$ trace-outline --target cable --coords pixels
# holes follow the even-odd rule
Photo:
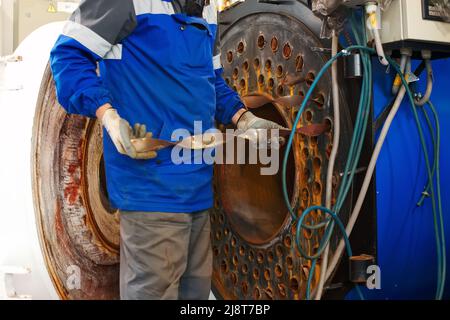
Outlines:
[[[367,24],[370,30],[372,31],[374,38],[376,49],[377,54],[379,58],[380,63],[385,66],[390,65],[386,58],[382,44],[381,37],[379,32],[380,22],[377,16],[379,13],[379,8],[376,2],[372,2],[374,3],[369,3],[365,6],[365,10],[368,15],[368,22]]]
[[[373,32],[376,48],[380,63],[385,66],[389,65],[388,64],[388,61],[387,61],[385,56],[383,47],[382,46],[381,37],[378,29],[374,29]]]
[[[435,227],[437,242],[438,264],[438,283],[436,295],[436,299],[440,299],[442,298],[445,286],[446,272],[445,233],[443,223],[440,183],[440,177],[437,180],[437,193],[439,214],[436,213],[436,208],[434,186],[433,184],[430,185],[433,211],[435,222]],[[401,77],[403,87],[406,91],[410,102],[418,131],[424,155],[429,178],[432,179],[433,176],[429,160],[428,152],[424,137],[423,132],[417,113],[413,96],[406,80],[396,63],[392,59],[388,58],[390,65],[394,67],[396,71]],[[326,279],[331,275],[333,268],[335,268],[342,254],[343,249],[341,240],[340,245],[336,251],[331,263],[328,273]],[[439,164],[437,164],[437,171],[439,171]]]
[[[380,134],[367,170],[361,190],[354,208],[347,225],[346,230],[347,235],[350,235],[361,210],[363,204],[371,181],[380,152],[385,141],[391,125],[399,109],[406,92],[406,89],[402,86],[392,109],[388,116]],[[345,245],[345,243],[341,240],[331,261],[329,267],[329,271],[326,276],[326,280],[330,276],[332,271],[337,265]]]
[[[423,50],[422,53],[422,58],[424,59],[426,67],[427,73],[427,82],[426,91],[422,98],[417,100],[416,103],[417,106],[424,106],[430,99],[432,93],[433,85],[433,72],[431,63],[430,58],[431,60],[431,52],[428,50]]]
[[[436,166],[436,183],[438,202],[439,217],[441,244],[442,242],[442,264],[441,287],[437,297],[438,299],[442,299],[444,294],[446,275],[446,241],[443,216],[442,207],[441,191],[440,174],[440,147],[441,141],[440,125],[438,115],[436,110],[434,106],[431,101],[428,101],[428,105],[432,111],[434,117],[436,128],[436,160],[435,158]]]
[[[374,53],[374,50],[365,46],[359,45],[355,46],[351,46],[346,49],[341,51],[329,60],[319,72],[307,93],[301,105],[297,116],[292,127],[297,127],[301,116],[318,82],[331,65],[339,58],[350,53],[352,51],[358,50],[369,53]],[[283,161],[282,177],[283,183],[283,193],[285,202],[293,220],[296,221],[296,216],[291,205],[287,191],[286,175],[287,167],[287,157],[285,157]],[[324,249],[323,245],[328,243],[332,233],[331,229],[332,225],[331,223],[326,230],[326,236],[320,247],[317,251],[317,254],[310,256],[302,250],[301,245],[298,248],[301,254],[306,258],[310,260],[317,259],[322,253]],[[354,131],[354,137],[358,137],[358,132],[366,130],[367,118],[369,111],[362,108],[359,109],[357,122],[365,124],[357,127],[360,129]],[[368,106],[371,99],[371,73],[367,72],[370,76],[365,77],[364,86],[367,90],[368,94],[361,97],[360,106]],[[362,146],[362,139],[354,139],[351,149],[356,150],[358,160]],[[290,153],[292,146],[293,140],[295,136],[294,130],[290,135],[286,147],[286,156]],[[357,161],[347,163],[347,167],[352,167],[351,173],[350,175],[352,180],[355,173]],[[305,227],[305,224],[299,222],[298,227]],[[352,183],[349,183],[345,189],[350,189]],[[344,175],[344,180],[348,179],[348,175]],[[298,238],[299,234],[297,234],[296,241]],[[313,275],[312,271],[309,275]],[[349,173],[349,170],[344,171]],[[348,190],[345,190],[345,195]],[[356,146],[355,141],[358,142]],[[323,221],[321,224],[324,225]]]
[[[393,95],[397,95],[402,83],[401,84],[401,79],[399,75],[396,75],[392,88],[392,93]],[[401,56],[400,67],[401,72],[403,73],[405,69],[407,60],[408,57],[406,55],[402,54]]]
[[[436,160],[438,157],[437,152],[439,147],[436,140],[437,138],[435,133],[434,132],[433,126],[427,112],[426,113],[426,108],[420,108],[424,115],[428,128],[429,128],[430,134],[434,148],[434,162],[432,171],[433,177],[431,178],[434,178],[436,171]],[[420,207],[422,206],[424,201],[425,201],[425,198],[430,197],[430,185],[433,183],[434,179],[429,179],[427,185],[422,193],[421,197],[417,203],[417,206]]]
[[[335,222],[341,231],[345,243],[347,254],[350,258],[353,255],[350,242],[347,236],[345,228],[340,218],[332,211],[327,208],[320,206],[313,206],[304,211],[299,218],[296,233],[300,234],[304,219],[312,212],[318,210],[330,215],[333,222]],[[310,298],[310,291],[312,279],[312,273],[310,272],[307,283],[306,297],[308,301]],[[312,263],[311,270],[315,268],[317,260],[315,258]],[[362,293],[358,285],[356,288],[362,299],[363,299]],[[297,243],[298,247],[301,248],[301,244]],[[323,245],[323,242],[320,244]]]
[[[333,177],[334,170],[340,142],[340,114],[338,78],[338,70],[337,61],[335,61],[332,66],[332,85],[333,107],[334,116],[333,135],[333,145],[330,157],[327,171],[326,188],[326,207],[331,209]],[[325,249],[322,260],[320,277],[317,292],[315,297],[316,301],[321,299],[325,282],[325,277],[327,268],[329,251],[329,243]],[[338,36],[335,30],[333,30],[332,45],[332,56],[336,55],[338,51]]]

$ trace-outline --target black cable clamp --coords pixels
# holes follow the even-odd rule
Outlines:
[[[359,256],[353,256],[349,258],[349,277],[351,282],[361,284],[366,283],[370,274],[367,273],[369,267],[375,264],[375,258],[370,255],[363,254]]]

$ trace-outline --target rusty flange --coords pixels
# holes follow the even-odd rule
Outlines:
[[[100,127],[96,122],[80,116],[66,114],[57,102],[55,88],[50,68],[48,66],[43,78],[35,116],[33,135],[32,170],[34,203],[38,223],[41,245],[47,268],[59,295],[64,299],[118,299],[118,277],[119,273],[118,262],[119,232],[117,211],[109,207],[107,199],[102,158],[103,152]],[[80,289],[69,281],[75,269],[81,280]]]

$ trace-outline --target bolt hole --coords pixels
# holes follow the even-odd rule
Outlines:
[[[281,256],[282,256],[284,252],[283,247],[279,244],[278,244],[275,249],[276,255],[280,257]]]
[[[238,281],[237,275],[234,273],[230,273],[230,277],[231,281],[233,284],[234,285],[236,285]]]
[[[273,89],[274,85],[274,79],[272,78],[271,77],[268,81],[268,85],[270,89]]]
[[[243,68],[247,73],[249,69],[249,64],[247,60],[246,61],[245,60],[243,64]]]
[[[237,79],[239,75],[239,70],[236,66],[233,70],[233,71],[232,75],[233,79]]]
[[[285,298],[287,295],[287,291],[285,285],[281,284],[278,284],[278,290],[281,297]]]
[[[241,54],[244,52],[245,48],[244,42],[242,41],[241,40],[238,44],[237,51],[240,55]]]
[[[229,253],[229,245],[227,244],[225,244],[223,248],[225,256],[226,255],[230,254]]]
[[[228,51],[226,57],[227,55],[227,61],[228,63],[232,63],[233,59],[233,55],[232,51]]]
[[[279,85],[277,88],[277,93],[279,96],[283,96],[284,92],[284,89],[282,85]]]
[[[284,239],[284,245],[288,248],[290,248],[292,244],[292,240],[290,236],[288,234]]]
[[[274,258],[274,256],[273,252],[269,251],[267,254],[267,259],[269,263],[273,262]]]
[[[254,259],[254,252],[253,251],[249,251],[248,257],[249,261],[253,261]]]
[[[264,292],[265,294],[265,298],[268,300],[272,300],[274,299],[273,294],[273,292],[271,288],[267,288],[267,290],[266,288]]]
[[[283,67],[282,65],[278,65],[277,68],[277,77],[282,77],[283,75]]]
[[[279,278],[282,277],[283,271],[280,265],[278,264],[277,264],[274,269],[275,271],[276,278],[277,277]]]
[[[275,37],[273,37],[271,41],[271,48],[273,52],[276,52],[278,49],[278,39]]]
[[[266,71],[270,71],[272,67],[272,61],[269,59],[268,59],[265,64],[265,67]]]
[[[260,288],[256,287],[254,289],[253,295],[255,299],[255,300],[259,300],[261,298],[261,294],[259,289]]]
[[[253,64],[254,64],[254,68],[257,69],[261,68],[260,67],[260,60],[257,58],[255,58]]]
[[[264,255],[260,252],[258,252],[257,255],[257,262],[261,264],[263,263],[264,259]]]
[[[266,281],[270,281],[271,279],[271,272],[270,270],[266,268],[264,272],[264,278]]]
[[[322,109],[325,103],[325,98],[323,94],[318,94],[313,100],[319,109]]]
[[[248,266],[247,264],[243,264],[241,267],[241,270],[244,275],[248,273]]]
[[[264,85],[265,79],[264,75],[260,74],[258,77],[258,82],[260,85]]]
[[[305,117],[306,121],[311,122],[313,119],[313,114],[311,110],[307,110],[305,113]]]
[[[313,83],[315,79],[315,77],[314,73],[310,72],[306,75],[306,79],[305,80],[307,85],[310,87]]]
[[[291,269],[292,269],[293,265],[293,258],[291,256],[287,256],[286,259],[286,263],[288,268]]]
[[[265,45],[266,42],[264,37],[263,35],[259,35],[258,39],[257,40],[257,44],[259,49],[263,49]]]
[[[236,266],[238,265],[238,258],[235,254],[232,259],[233,265]]]
[[[246,296],[248,293],[248,283],[246,282],[242,282],[241,287],[243,295]]]
[[[289,284],[290,288],[293,292],[298,292],[299,290],[299,282],[297,278],[296,277],[292,277],[290,280]]]
[[[292,49],[291,45],[288,42],[284,45],[283,50],[283,56],[285,59],[289,59],[291,57],[292,53]]]
[[[260,273],[259,269],[255,268],[254,267],[253,274],[253,278],[256,280],[258,280],[260,275]]]
[[[237,241],[236,237],[233,236],[231,240],[231,244],[234,248],[236,245]]]
[[[322,187],[320,183],[319,182],[315,182],[313,185],[313,192],[315,195],[319,195],[321,193]]]
[[[240,86],[243,90],[246,86],[246,82],[245,79],[241,79],[239,83]]]
[[[240,246],[239,249],[239,254],[242,256],[246,255],[245,254],[245,250],[244,246]]]
[[[222,273],[226,274],[228,271],[228,264],[226,260],[224,260],[226,259],[222,260],[220,268]]]
[[[304,60],[302,55],[298,55],[296,58],[296,70],[297,72],[301,72],[303,70],[304,64]]]

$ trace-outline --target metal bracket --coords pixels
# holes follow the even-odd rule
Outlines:
[[[7,300],[31,300],[33,296],[29,295],[18,295],[14,286],[14,276],[19,275],[23,275],[30,274],[31,270],[28,268],[13,266],[0,266],[0,295],[0,299]]]

